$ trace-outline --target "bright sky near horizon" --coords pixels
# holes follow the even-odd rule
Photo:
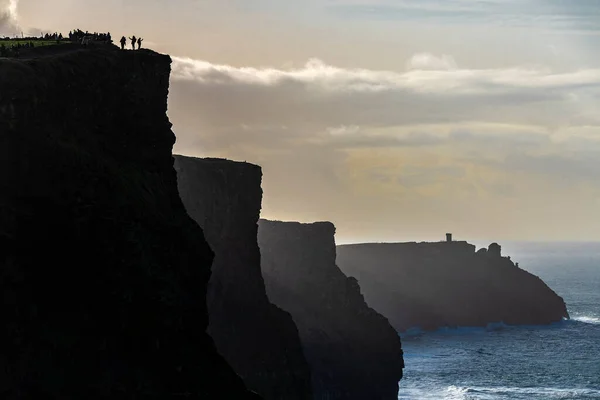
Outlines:
[[[263,218],[302,221],[329,220],[337,226],[337,243],[369,241],[443,240],[445,232],[452,232],[458,240],[600,240],[600,0],[211,0],[0,0],[5,13],[0,20],[0,35],[22,30],[28,33],[67,31],[75,28],[112,33],[115,38],[134,34],[145,38],[144,45],[171,55],[174,59],[168,112],[177,138],[175,153],[245,160],[263,166]]]

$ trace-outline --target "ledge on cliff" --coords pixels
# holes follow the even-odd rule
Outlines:
[[[162,398],[256,398],[217,353],[207,332],[206,287],[213,255],[198,225],[189,218],[179,198],[171,153],[174,137],[166,112],[171,58],[146,50],[126,52],[106,46],[92,49],[73,47],[57,53],[17,60],[0,59],[0,290],[4,296],[0,309],[3,322],[0,331],[0,392],[5,399]]]
[[[261,258],[257,240],[257,227],[262,199],[261,179],[262,172],[260,167],[252,164],[212,158],[202,159],[175,155],[175,168],[177,172],[179,192],[188,213],[203,229],[207,240],[215,254],[207,297],[209,316],[209,332],[214,339],[218,350],[243,379],[247,386],[269,400],[305,400],[312,399],[309,368],[303,353],[297,328],[290,315],[272,304],[267,297],[261,270]]]
[[[510,325],[527,324],[547,324],[569,318],[564,301],[539,278],[519,268],[507,257],[502,257],[500,245],[493,243],[487,248],[475,252],[475,246],[464,242],[440,242],[436,243],[384,243],[341,245],[337,247],[338,264],[343,271],[357,277],[369,304],[387,317],[395,328],[400,332],[416,327],[426,330],[434,330],[441,327],[474,326],[485,326],[490,323],[503,322]]]
[[[336,265],[335,226],[328,222],[309,224],[260,220],[258,237],[262,260],[261,265],[269,298],[276,304],[291,314],[298,327],[303,347],[311,369],[314,396],[316,400],[354,399],[397,400],[398,386],[404,366],[400,338],[385,318],[366,305],[356,279],[346,277]]]

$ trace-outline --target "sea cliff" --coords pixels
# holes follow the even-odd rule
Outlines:
[[[311,369],[314,395],[316,400],[352,399],[395,400],[398,394],[398,383],[402,376],[404,366],[400,338],[385,318],[369,307],[365,302],[356,279],[344,275],[336,265],[335,228],[330,222],[308,224],[259,220],[258,239],[262,258],[261,265],[269,299],[291,314],[298,327],[303,348]]]
[[[0,392],[3,399],[62,399],[205,398],[258,399],[218,354],[207,332],[206,290],[213,255],[199,226],[188,216],[179,197],[171,152],[175,138],[166,114],[171,58],[148,50],[120,51],[111,45],[87,49],[64,44],[55,54],[46,50],[19,60],[0,59],[0,288],[3,298],[0,304]]]
[[[208,285],[207,302],[209,314],[209,333],[214,339],[218,350],[243,379],[247,386],[269,400],[313,399],[309,368],[303,353],[297,328],[289,314],[272,304],[267,297],[261,269],[261,257],[257,241],[258,222],[262,199],[262,170],[257,165],[229,160],[175,156],[175,168],[177,172],[179,193],[190,216],[203,228],[207,241],[215,253],[211,278]]]
[[[491,323],[503,323],[511,325],[530,324],[549,324],[569,317],[563,300],[538,277],[518,267],[510,258],[501,256],[501,247],[495,243],[476,252],[476,246],[463,241],[432,243],[381,243],[346,245],[337,246],[338,264],[344,272],[358,279],[368,304],[386,316],[398,331],[403,332],[411,328],[433,330],[443,327],[476,326],[486,326]]]

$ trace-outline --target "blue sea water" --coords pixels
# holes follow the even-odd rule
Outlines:
[[[399,399],[473,400],[520,399],[526,400],[581,399],[600,399],[600,243],[510,243],[502,245],[503,255],[508,255],[524,269],[540,277],[565,300],[571,319],[548,326],[505,326],[499,322],[484,328],[466,328],[441,330],[431,333],[412,332],[402,336],[406,367],[404,377],[400,383]]]

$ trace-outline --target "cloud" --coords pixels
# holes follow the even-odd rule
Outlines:
[[[598,105],[593,96],[600,91],[600,69],[585,69],[558,73],[540,66],[519,66],[502,69],[476,69],[460,68],[436,70],[424,69],[426,59],[430,66],[436,57],[412,57],[414,69],[406,71],[391,71],[341,68],[327,64],[319,60],[310,60],[302,68],[290,69],[243,67],[210,63],[205,61],[174,57],[172,79],[182,96],[192,99],[196,108],[210,124],[221,126],[245,124],[259,126],[265,123],[323,130],[340,126],[383,127],[480,121],[495,123],[538,126],[549,129],[588,123],[593,114],[581,112],[585,108],[581,102],[573,101],[573,96],[580,94],[588,101],[586,106],[590,110]],[[437,58],[447,64],[451,57]],[[184,102],[177,107],[189,108]]]
[[[356,126],[357,125],[349,126],[341,125],[343,126],[336,127],[332,127],[328,128],[328,132],[333,136],[343,136],[354,135],[356,134],[360,131],[360,127]]]
[[[199,124],[216,129],[238,132],[236,142],[269,137],[267,147],[306,139],[352,146],[369,144],[391,146],[430,144],[440,139],[430,134],[433,126],[447,125],[445,140],[457,140],[462,136],[472,142],[481,136],[492,142],[491,132],[497,138],[510,137],[510,132],[535,132],[536,137],[572,127],[593,125],[599,122],[594,116],[599,105],[600,83],[600,69],[586,69],[557,73],[542,67],[517,67],[502,69],[476,69],[458,68],[450,56],[438,57],[422,53],[410,58],[411,70],[398,72],[334,67],[318,60],[310,60],[303,68],[291,69],[237,67],[178,57],[173,58],[173,88],[171,112],[188,119],[200,118]],[[431,66],[448,67],[452,69],[426,69]],[[426,133],[418,126],[429,126]]]
[[[476,231],[475,226],[493,226],[508,236],[518,224],[532,223],[524,210],[535,206],[541,228],[549,218],[544,213],[556,213],[556,207],[543,201],[551,194],[554,202],[573,207],[576,198],[600,192],[596,179],[600,166],[600,121],[596,116],[600,105],[600,69],[589,68],[558,72],[544,66],[526,65],[492,69],[474,69],[455,63],[452,57],[418,53],[407,61],[408,69],[397,71],[338,67],[313,58],[301,68],[243,67],[174,57],[168,110],[177,136],[176,152],[192,155],[225,157],[257,163],[263,167],[264,217],[303,220],[329,219],[337,223],[341,235],[386,233],[393,236],[397,225],[415,232],[443,231],[448,226]],[[592,196],[582,209],[596,207]]]
[[[286,70],[270,68],[238,67],[211,64],[210,62],[174,57],[173,78],[177,80],[190,80],[209,85],[233,85],[240,84],[269,87],[281,85],[298,85],[310,91],[317,91],[326,93],[349,92],[366,92],[409,91],[414,93],[455,94],[502,94],[513,90],[540,89],[568,89],[583,86],[596,87],[600,86],[600,69],[583,69],[568,73],[553,73],[548,69],[534,66],[484,70],[458,69],[452,57],[445,55],[439,58],[427,53],[414,55],[408,62],[410,72],[380,71],[361,69],[345,69],[329,65],[318,59],[309,60],[303,68]]]
[[[426,70],[450,70],[458,68],[455,61],[451,56],[445,55],[440,56],[442,57],[437,57],[429,53],[420,53],[415,55],[408,61],[407,65],[407,69]]]
[[[583,0],[575,2],[567,2],[560,0],[490,0],[480,1],[458,0],[422,0],[418,1],[404,0],[341,0],[328,2],[327,9],[336,15],[347,18],[372,19],[396,21],[411,21],[432,22],[436,24],[461,24],[512,27],[526,27],[564,33],[579,33],[596,34],[600,33],[600,10],[597,0]]]
[[[560,154],[560,153],[536,155],[524,154],[516,152],[508,155],[500,162],[491,163],[492,166],[496,167],[508,172],[533,174],[543,179],[550,180],[561,180],[563,184],[569,185],[584,182],[594,182],[600,174],[600,162],[598,162],[598,151],[588,154],[579,152],[575,154]]]
[[[397,179],[398,183],[404,187],[415,187],[426,186],[456,178],[462,178],[466,175],[465,168],[458,166],[442,166],[444,167],[434,166],[427,167],[411,165],[402,169],[400,176]]]
[[[0,35],[7,35],[9,36],[17,33],[19,29],[18,20],[18,0],[2,0],[0,3]]]

